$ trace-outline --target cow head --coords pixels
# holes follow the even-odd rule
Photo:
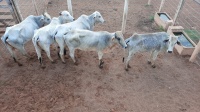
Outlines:
[[[103,23],[104,21],[104,20],[101,14],[99,13],[101,12],[96,11],[92,14],[95,21],[95,23]]]
[[[40,26],[43,26],[48,25],[51,21],[51,16],[46,12],[45,11],[41,17],[40,21],[42,25]]]
[[[168,53],[172,53],[173,51],[173,47],[174,49],[175,44],[181,45],[181,44],[178,40],[178,36],[172,36],[170,35],[168,39],[164,40],[164,43],[167,43],[168,41],[168,47],[167,51]]]
[[[62,25],[64,23],[71,22],[75,20],[73,16],[72,17],[68,11],[61,11],[59,14],[59,18],[60,18]]]
[[[111,39],[115,42],[118,43],[124,48],[128,47],[127,46],[127,45],[124,39],[123,35],[121,31],[116,31],[114,37]]]

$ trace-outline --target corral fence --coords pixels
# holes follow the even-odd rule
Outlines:
[[[72,0],[0,0],[0,16],[1,14],[0,20],[0,36],[2,35],[1,33],[4,31],[7,26],[11,26],[15,24],[16,23],[18,23],[30,15],[39,15],[46,11],[50,12],[51,17],[52,16],[58,16],[59,11],[68,9],[69,8],[67,4],[68,2]],[[178,26],[183,26],[185,32],[186,32],[194,37],[194,42],[199,45],[198,42],[200,38],[200,18],[199,20],[200,14],[200,0],[147,0],[147,4],[150,5],[154,8],[155,12],[166,12],[175,21],[173,25]],[[200,52],[198,49],[194,51],[198,52],[196,53],[192,53],[196,56],[192,56],[196,62],[200,65]],[[124,0],[126,4],[128,0]],[[131,8],[131,5],[128,7]],[[2,50],[5,51],[5,49]],[[200,47],[195,47],[198,48]]]
[[[182,26],[187,34],[192,37],[193,42],[197,45],[195,48],[197,50],[193,50],[195,51],[192,55],[190,59],[190,61],[195,62],[199,65],[200,65],[200,41],[199,43],[200,37],[200,0],[148,0],[148,2],[147,4],[152,6],[155,10],[155,12],[165,12],[172,18],[174,22],[173,25],[176,26]]]
[[[38,15],[42,14],[45,10],[47,5],[47,1],[45,0],[0,0],[0,29],[0,33],[3,33],[4,32],[6,27],[9,26],[11,26],[22,21],[23,20],[28,16],[31,15]]]
[[[6,27],[11,26],[20,22],[26,18],[27,16],[32,15],[41,15],[46,9],[47,11],[47,4],[49,0],[0,0],[0,38],[3,35],[6,29]],[[5,47],[2,43],[1,41],[0,43],[0,57],[8,57],[9,55],[6,48]]]
[[[58,16],[59,12],[62,10],[67,10],[67,0],[0,0],[0,37],[3,35],[6,29],[6,27],[11,26],[20,22],[30,15],[39,15],[43,14],[46,10],[52,17]],[[3,44],[4,43],[0,42],[0,59],[3,59],[4,57],[8,57],[10,56],[7,50]],[[25,49],[32,49],[30,45],[33,45],[31,44],[27,46],[25,46]],[[16,53],[18,53],[17,51]]]

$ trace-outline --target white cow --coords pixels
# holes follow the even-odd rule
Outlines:
[[[7,27],[5,33],[2,37],[1,39],[10,53],[15,62],[18,63],[19,66],[23,65],[22,64],[18,62],[12,48],[17,49],[24,55],[30,58],[30,57],[27,53],[24,48],[25,43],[27,43],[32,38],[34,34],[34,30],[44,26],[50,23],[51,19],[50,15],[46,13],[43,13],[45,14],[39,16],[35,16],[31,15],[29,16],[24,20],[20,23],[10,27]]]
[[[93,30],[94,27],[96,23],[103,23],[104,21],[103,17],[101,15],[98,11],[95,11],[95,12],[88,16],[86,15],[81,15],[78,19],[73,22],[65,24],[63,24],[57,27],[54,33],[55,35],[55,39],[58,44],[60,48],[60,52],[59,53],[63,63],[65,63],[64,56],[63,57],[64,52],[64,48],[65,46],[63,38],[63,36],[69,29],[73,30],[71,29],[80,29]]]
[[[55,17],[52,19],[50,24],[39,29],[35,30],[34,37],[33,35],[32,41],[34,45],[37,55],[41,65],[43,66],[41,67],[44,67],[42,62],[41,53],[42,48],[46,53],[48,57],[51,61],[53,64],[54,60],[51,58],[50,53],[50,45],[54,43],[55,41],[53,36],[53,32],[55,29],[57,25],[63,24],[67,22],[72,22],[74,19],[70,14],[68,11],[62,11],[61,13],[60,11],[60,16],[57,18]]]
[[[99,63],[99,68],[102,68],[103,66],[102,55],[103,57],[103,50],[114,45],[114,44],[118,43],[124,48],[128,47],[127,46],[124,40],[123,35],[120,30],[114,33],[110,33],[105,31],[95,32],[87,30],[74,29],[66,33],[63,37],[69,49],[70,53],[70,56],[73,60],[75,64],[76,62],[76,61],[74,57],[74,53],[75,49],[78,49],[88,51],[95,51],[98,53]]]
[[[156,60],[157,56],[160,51],[167,51],[168,53],[172,53],[173,51],[173,49],[176,43],[180,45],[180,43],[177,36],[173,36],[169,35],[165,32],[157,32],[159,33],[143,34],[133,34],[132,36],[125,40],[128,47],[127,46],[128,52],[128,57],[127,57],[125,69],[128,70],[128,68],[130,68],[129,62],[131,58],[135,53],[140,52],[151,52],[151,56],[149,61],[148,59],[148,63],[152,65],[153,69],[154,68],[156,67],[154,61]]]

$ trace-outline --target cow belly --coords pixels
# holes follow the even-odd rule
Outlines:
[[[84,51],[96,51],[98,49],[95,47],[90,47],[87,45],[82,45],[77,48]]]

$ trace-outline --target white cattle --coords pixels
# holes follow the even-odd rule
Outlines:
[[[102,55],[103,57],[103,50],[109,47],[113,46],[113,44],[118,43],[124,48],[128,47],[127,46],[124,40],[123,35],[120,30],[114,33],[110,33],[105,31],[95,32],[87,30],[84,30],[76,29],[68,32],[63,36],[64,40],[68,47],[70,52],[70,56],[73,60],[75,64],[76,62],[76,61],[74,57],[74,53],[75,49],[78,49],[88,51],[95,51],[98,53],[99,63],[99,67],[102,68],[103,66]]]
[[[15,62],[18,63],[19,66],[23,65],[22,64],[18,62],[12,48],[17,49],[24,55],[30,58],[30,57],[27,53],[24,48],[25,43],[27,43],[32,38],[34,34],[34,30],[44,26],[50,23],[51,19],[50,15],[46,13],[43,13],[45,14],[39,16],[35,16],[31,15],[29,16],[24,20],[20,23],[10,27],[7,27],[5,33],[2,37],[1,39],[10,53]]]
[[[41,49],[43,49],[46,53],[48,57],[51,61],[51,62],[55,62],[54,61],[51,57],[50,54],[50,45],[54,43],[55,41],[53,37],[53,32],[55,29],[57,25],[63,24],[67,22],[72,22],[74,19],[69,13],[68,11],[62,11],[61,13],[60,11],[60,16],[57,18],[55,17],[52,19],[50,24],[39,29],[35,30],[34,37],[33,35],[32,41],[34,45],[37,55],[41,65],[43,65],[41,56]],[[45,66],[41,66],[43,67]]]
[[[157,56],[160,51],[167,51],[168,53],[172,53],[173,51],[173,49],[176,43],[180,45],[180,43],[177,36],[173,36],[169,35],[165,32],[157,32],[159,33],[143,34],[134,34],[129,38],[125,40],[128,47],[127,46],[128,52],[128,57],[127,57],[125,69],[128,70],[128,68],[130,68],[129,62],[131,58],[135,53],[139,52],[143,52],[147,51],[152,53],[151,54],[150,60],[148,60],[148,63],[152,65],[153,68],[155,68],[155,64],[154,61],[156,60]]]
[[[95,11],[95,12],[88,16],[86,15],[81,15],[78,19],[73,22],[65,24],[59,25],[56,29],[54,33],[55,35],[55,39],[58,44],[60,48],[60,52],[59,53],[63,63],[65,63],[64,56],[63,57],[64,51],[64,47],[65,47],[64,43],[63,36],[68,30],[69,32],[69,29],[78,29],[93,30],[94,27],[96,23],[103,23],[104,21],[103,17],[101,15],[98,11]]]

